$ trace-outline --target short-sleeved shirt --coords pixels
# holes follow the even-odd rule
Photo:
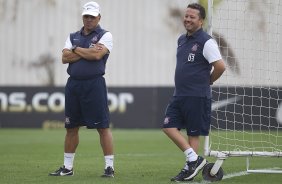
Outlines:
[[[101,38],[98,42],[99,43],[104,45],[109,51],[110,52],[112,51],[113,45],[113,41],[112,34],[110,32],[106,32]],[[70,37],[69,35],[65,43],[64,49],[71,49],[73,45],[72,44],[70,38]]]
[[[177,56],[177,62],[175,72],[175,87],[174,96],[189,96],[204,97],[211,98],[210,79],[210,75],[212,68],[211,62],[212,63],[221,59],[222,59],[221,55],[216,42],[201,28],[196,32],[193,35],[189,36],[186,34],[181,35],[178,40]]]
[[[83,28],[79,31],[70,34],[65,43],[65,44],[64,48],[71,49],[72,46],[75,45],[79,47],[86,48],[90,48],[94,46],[95,44],[100,43],[104,45],[109,51],[110,52],[105,55],[99,60],[88,60],[84,58],[80,58],[77,62],[69,63],[69,65],[67,71],[71,78],[82,80],[87,79],[92,79],[97,77],[102,76],[105,74],[106,63],[113,46],[112,34],[109,32],[103,29],[99,25],[87,35],[83,35]]]

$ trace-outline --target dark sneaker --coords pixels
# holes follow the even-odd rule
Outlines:
[[[189,171],[184,169],[182,169],[178,175],[172,178],[171,177],[171,181],[177,181],[175,182],[182,181],[192,181],[193,179],[193,178],[188,180],[184,180],[184,177],[185,179],[188,175],[189,177]]]
[[[193,180],[193,179],[205,165],[207,161],[203,157],[199,156],[198,156],[197,160],[192,162],[187,162],[188,170],[183,169],[178,175],[171,179],[171,181],[189,181]]]
[[[61,167],[57,170],[49,174],[49,176],[73,176],[74,174],[73,169],[69,170],[67,169],[63,166],[64,167]]]
[[[108,167],[104,170],[104,174],[100,177],[112,177],[113,179],[114,175],[114,171],[112,167]]]

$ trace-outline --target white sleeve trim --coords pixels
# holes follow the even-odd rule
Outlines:
[[[204,45],[203,51],[203,55],[209,63],[213,63],[214,62],[222,59],[222,57],[217,44],[215,40],[213,39],[209,39]]]
[[[71,49],[72,48],[72,44],[70,40],[70,36],[69,35],[65,43],[64,49]]]
[[[109,51],[110,52],[112,51],[113,45],[113,41],[112,34],[110,32],[106,32],[101,38],[98,43],[100,43],[104,45]]]

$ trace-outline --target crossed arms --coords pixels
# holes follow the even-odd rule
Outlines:
[[[96,61],[100,60],[103,56],[107,54],[110,51],[102,44],[98,43],[93,46],[95,47],[88,48],[76,47],[73,51],[67,48],[63,49],[62,54],[62,63],[64,64],[76,62],[80,59],[83,58],[90,61]]]

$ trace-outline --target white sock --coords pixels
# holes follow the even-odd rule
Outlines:
[[[186,150],[185,149],[184,153],[186,157],[186,161],[190,162],[195,161],[196,161],[198,157],[197,153],[192,149],[194,148],[190,148]]]
[[[112,167],[114,170],[114,165],[113,167],[114,163],[114,155],[106,155],[105,157],[104,155],[105,161],[105,169],[108,167]]]
[[[64,153],[64,165],[66,169],[71,170],[73,168],[73,164],[75,153]]]

